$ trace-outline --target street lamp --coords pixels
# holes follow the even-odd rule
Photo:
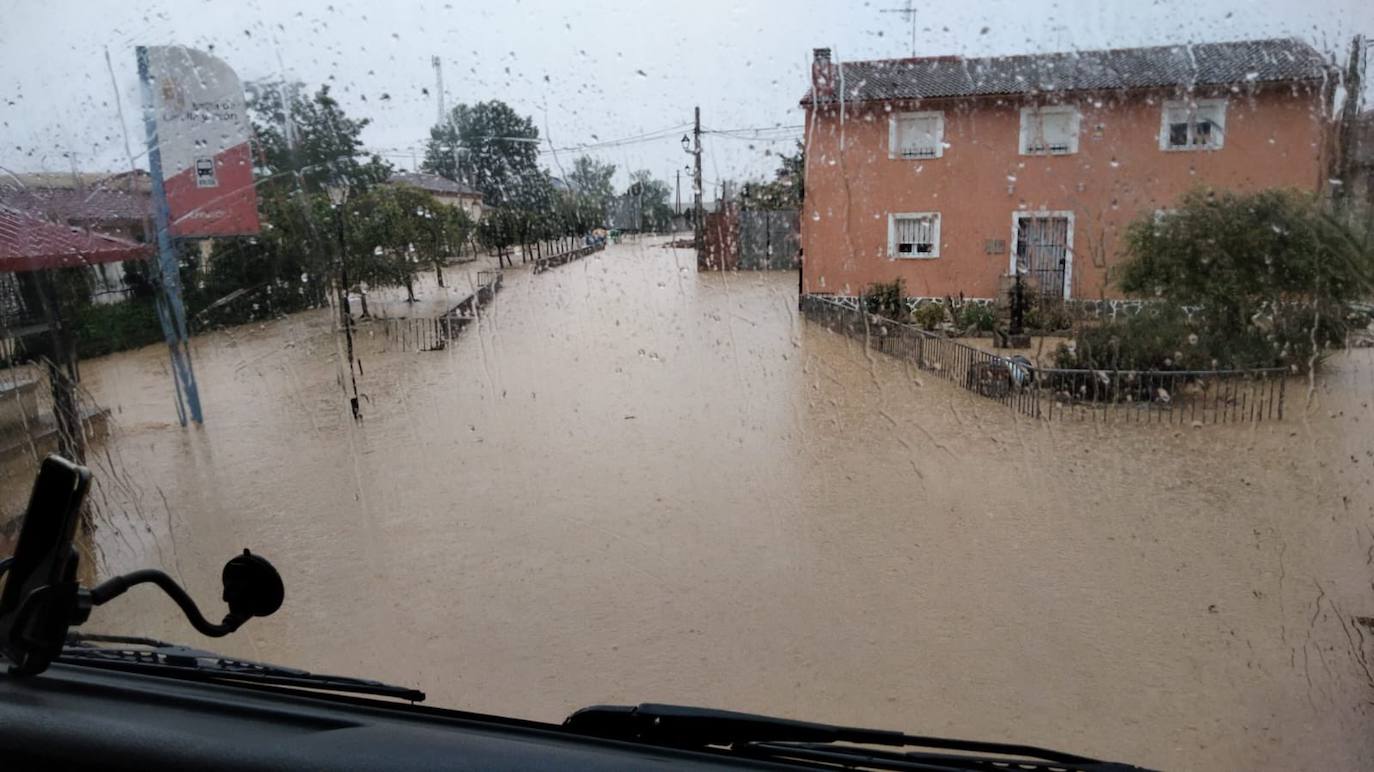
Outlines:
[[[325,184],[325,191],[334,211],[338,248],[336,267],[338,272],[338,278],[340,294],[340,307],[346,329],[351,318],[348,301],[348,282],[345,255],[346,249],[345,226],[343,214],[350,190],[347,180],[336,178]]]
[[[337,266],[338,277],[337,281],[341,319],[341,324],[345,333],[347,354],[352,392],[350,407],[355,420],[361,419],[360,406],[354,364],[355,359],[352,329],[353,323],[348,295],[349,282],[347,270],[344,210],[350,191],[347,181],[336,177],[324,186],[335,213],[336,229],[338,241]]]

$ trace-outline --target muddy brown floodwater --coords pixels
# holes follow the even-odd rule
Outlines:
[[[539,275],[515,269],[483,322],[442,353],[384,353],[377,323],[362,329],[364,421],[351,421],[339,384],[338,346],[324,311],[197,338],[193,347],[208,421],[189,432],[174,425],[164,348],[155,347],[84,363],[85,387],[114,413],[110,438],[97,448],[100,572],[163,565],[215,610],[221,563],[244,546],[268,555],[284,573],[289,597],[281,612],[221,641],[199,639],[160,594],[136,591],[94,614],[87,628],[175,639],[246,657],[423,687],[434,704],[555,721],[586,703],[672,701],[943,735],[1030,743],[1172,769],[1360,769],[1374,765],[1368,627],[1354,618],[1372,616],[1374,360],[1361,351],[1339,357],[1305,409],[1299,384],[1284,423],[1190,428],[1029,421],[798,319],[795,274],[697,275],[690,253],[631,243]],[[442,307],[445,297],[426,284],[425,307]]]

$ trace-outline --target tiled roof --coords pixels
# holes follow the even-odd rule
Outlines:
[[[1327,63],[1315,49],[1298,39],[1271,39],[1235,42],[1211,43],[980,58],[949,56],[842,63],[842,78],[836,78],[835,88],[843,87],[846,101],[1025,94],[1030,93],[1188,86],[1221,86],[1248,83],[1321,79]],[[819,101],[838,102],[838,95]],[[809,92],[802,103],[812,101]]]
[[[151,190],[151,178],[148,172],[142,169],[133,171],[113,172],[31,172],[6,173],[0,176],[0,187],[11,186],[35,188],[80,188],[84,189],[99,188],[129,190],[131,182],[134,189],[146,193]]]
[[[75,188],[45,188],[33,187],[21,188],[0,186],[0,204],[27,211],[40,212],[47,217],[64,221],[96,224],[118,221],[139,221],[149,214],[150,193],[104,188],[79,189]]]
[[[433,193],[448,195],[479,196],[479,192],[464,183],[453,181],[438,175],[423,173],[399,172],[391,175],[388,181],[397,184],[403,184]]]
[[[0,272],[13,272],[86,265],[144,258],[150,254],[150,246],[70,226],[52,223],[35,214],[0,205]]]

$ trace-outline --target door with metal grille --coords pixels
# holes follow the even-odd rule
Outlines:
[[[1067,283],[1071,256],[1069,247],[1070,229],[1070,220],[1067,216],[1049,215],[1016,215],[1016,257],[1018,266],[1045,297],[1067,298]]]

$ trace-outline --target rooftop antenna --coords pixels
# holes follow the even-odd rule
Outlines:
[[[917,41],[916,12],[912,0],[906,0],[905,4],[903,8],[881,9],[879,13],[894,13],[904,15],[911,28],[911,57],[915,58],[917,54],[916,39]]]

